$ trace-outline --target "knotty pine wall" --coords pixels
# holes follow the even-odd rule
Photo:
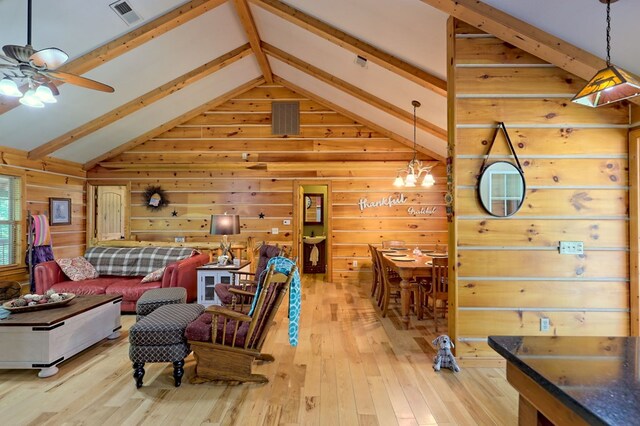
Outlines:
[[[85,247],[85,188],[86,174],[80,164],[49,158],[35,161],[27,159],[26,152],[6,147],[0,147],[0,160],[1,168],[0,172],[5,171],[10,174],[17,174],[22,176],[25,182],[25,207],[33,214],[42,214],[49,211],[49,198],[70,198],[72,205],[72,225],[60,225],[51,227],[53,249],[55,258],[72,257],[84,255]],[[0,272],[0,279],[9,280],[27,281],[28,273],[24,265],[17,268],[6,268]],[[23,214],[25,236],[27,229],[26,211]],[[24,262],[25,250],[21,255]]]
[[[456,246],[449,250],[457,255],[452,305],[457,307],[450,320],[451,332],[456,340],[457,355],[464,360],[500,358],[486,344],[487,335],[591,335],[620,336],[629,334],[629,258],[628,139],[629,107],[625,102],[594,109],[570,103],[571,97],[585,84],[583,80],[461,22],[452,20],[449,25],[450,37],[449,54],[453,58],[448,78],[453,99],[450,128],[454,143],[449,146],[454,159],[455,221],[451,229]],[[523,167],[527,186],[526,197],[520,211],[510,218],[494,218],[486,213],[477,200],[475,186],[481,163],[498,121],[504,121]],[[557,248],[560,241],[584,241],[585,255],[560,255]],[[497,139],[493,153],[507,154],[505,139]],[[538,331],[541,317],[550,317],[550,332]]]
[[[447,243],[447,227],[444,209],[445,169],[441,164],[434,169],[434,175],[440,184],[428,190],[416,189],[403,192],[408,200],[403,206],[373,208],[360,211],[358,201],[362,196],[372,201],[399,194],[392,184],[398,170],[412,157],[412,148],[389,139],[318,103],[281,86],[263,84],[131,150],[100,164],[87,173],[91,184],[131,184],[131,230],[133,240],[173,241],[175,236],[184,236],[187,241],[217,241],[220,237],[208,235],[210,214],[236,213],[241,216],[242,235],[232,237],[236,242],[251,236],[257,241],[277,242],[282,245],[292,246],[293,225],[283,225],[283,219],[293,220],[293,182],[331,182],[332,190],[328,202],[333,204],[332,239],[334,280],[371,281],[371,263],[367,245],[389,239],[402,239],[413,245],[432,247]],[[271,135],[271,104],[272,100],[300,100],[301,132],[299,136],[279,137]],[[150,211],[143,205],[141,195],[148,185],[160,185],[166,192],[171,205],[159,211]],[[437,206],[433,216],[409,217],[407,207]],[[418,154],[420,159],[433,160],[427,156]],[[279,233],[274,235],[271,228],[279,228]],[[353,267],[353,259],[358,261],[357,267]],[[242,153],[249,154],[245,161]]]

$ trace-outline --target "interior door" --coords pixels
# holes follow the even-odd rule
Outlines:
[[[125,239],[125,224],[126,186],[97,186],[96,209],[96,236],[98,241]]]

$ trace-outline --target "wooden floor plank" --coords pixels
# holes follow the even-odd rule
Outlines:
[[[203,424],[226,425],[439,425],[517,425],[518,396],[506,380],[504,369],[490,368],[466,368],[457,374],[445,369],[435,373],[431,366],[435,351],[430,342],[436,337],[431,320],[411,321],[416,326],[402,331],[397,304],[392,306],[386,318],[382,318],[369,296],[369,285],[324,283],[321,276],[306,275],[303,280],[303,303],[298,347],[288,345],[288,322],[285,309],[279,311],[263,349],[276,357],[274,362],[254,365],[255,372],[267,375],[269,383],[232,386],[219,383],[192,384],[189,380],[194,374],[195,360],[191,354],[185,361],[185,376],[179,389],[174,387],[171,364],[147,364],[143,387],[136,390],[129,358],[128,330],[135,321],[135,315],[122,316],[123,331],[119,339],[103,341],[61,364],[59,374],[46,379],[38,379],[36,370],[0,370],[0,417],[6,425],[54,425],[63,424],[156,425]]]

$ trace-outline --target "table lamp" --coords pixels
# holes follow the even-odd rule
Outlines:
[[[222,251],[221,256],[226,256],[226,261],[222,262],[226,264],[228,260],[233,260],[234,255],[230,249],[231,245],[228,241],[228,235],[239,234],[240,232],[240,224],[239,215],[227,215],[226,213],[222,215],[211,215],[211,222],[210,235],[222,235],[221,247]]]

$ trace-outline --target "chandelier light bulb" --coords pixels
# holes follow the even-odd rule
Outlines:
[[[433,176],[430,172],[427,172],[422,182],[422,186],[425,187],[430,187],[434,185],[435,184],[435,180]]]
[[[22,92],[18,88],[16,83],[11,78],[6,77],[0,80],[0,94],[7,96],[14,97],[22,97]]]
[[[42,102],[45,103],[56,103],[57,101],[54,96],[50,88],[46,86],[42,85],[37,88],[35,92],[35,96]]]
[[[44,103],[40,100],[36,94],[34,89],[29,89],[19,101],[22,104],[31,107],[38,108],[42,108],[44,107]]]

